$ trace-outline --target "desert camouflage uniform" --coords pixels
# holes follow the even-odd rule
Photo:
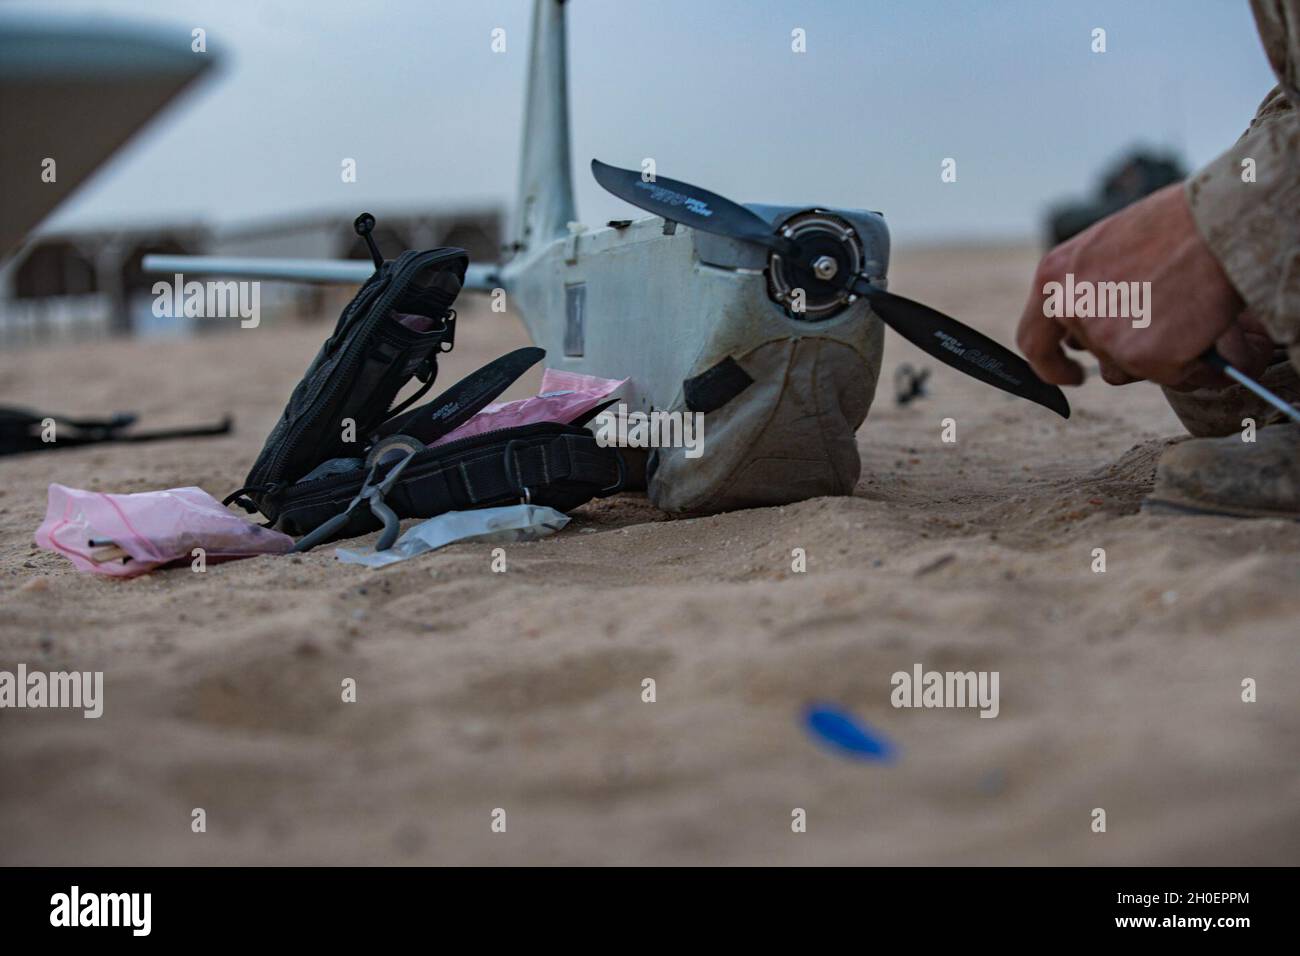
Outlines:
[[[1263,102],[1248,130],[1235,145],[1186,182],[1187,197],[1197,226],[1236,289],[1279,346],[1275,362],[1261,380],[1291,402],[1300,401],[1300,250],[1300,0],[1250,0],[1261,38],[1279,83]],[[1165,390],[1171,404],[1189,431],[1196,435],[1223,435],[1240,429],[1243,417],[1253,417],[1260,425],[1281,419],[1281,415],[1235,384],[1223,390],[1204,389],[1182,393]],[[1255,182],[1243,181],[1243,160],[1254,159]]]

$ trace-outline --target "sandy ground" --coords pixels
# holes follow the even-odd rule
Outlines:
[[[1140,515],[1159,449],[1180,428],[1154,386],[1111,389],[1096,381],[1073,393],[1071,422],[935,367],[928,400],[898,408],[886,384],[899,361],[935,365],[891,335],[878,403],[858,435],[865,471],[853,497],[669,522],[632,494],[585,506],[557,538],[508,548],[508,573],[490,573],[489,545],[461,545],[378,572],[338,564],[328,548],[301,558],[263,558],[118,582],[95,579],[31,545],[50,481],[123,493],[196,483],[219,497],[237,485],[326,328],[320,324],[169,342],[40,347],[0,357],[0,396],[66,413],[134,409],[152,426],[236,414],[238,433],[225,438],[0,459],[0,668],[104,670],[107,702],[100,721],[60,711],[0,711],[0,862],[11,864],[293,863],[780,864],[1300,863],[1300,588],[1300,528],[1288,522]],[[899,252],[892,285],[1010,341],[1035,256],[1031,249],[965,249]],[[935,670],[998,670],[1001,714],[891,708],[889,675],[918,663]],[[807,701],[838,701],[901,748],[893,764],[852,762],[816,747],[799,722]],[[517,321],[465,300],[457,349],[444,364],[443,383],[525,340]],[[958,443],[942,444],[939,421],[956,418]],[[790,573],[794,547],[808,552],[808,573]],[[1245,677],[1258,681],[1258,703],[1240,701]],[[357,680],[358,702],[341,702],[341,680]],[[190,832],[194,807],[207,811],[207,833]],[[792,809],[807,811],[807,833],[791,832]],[[1090,831],[1095,807],[1107,810],[1107,833]],[[657,702],[641,701],[642,678],[656,679]],[[1107,549],[1107,573],[1090,570],[1096,547]],[[491,832],[493,809],[506,810],[506,833]]]

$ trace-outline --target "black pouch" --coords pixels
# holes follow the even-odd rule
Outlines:
[[[385,550],[396,537],[400,518],[428,518],[447,511],[491,507],[522,500],[566,511],[624,487],[625,467],[618,449],[601,445],[583,426],[600,408],[573,424],[546,422],[502,429],[428,447],[486,406],[546,353],[540,348],[520,348],[485,365],[426,404],[406,411],[433,386],[438,352],[449,350],[454,342],[455,313],[450,307],[463,283],[469,260],[463,250],[450,248],[407,253],[387,263],[369,236],[374,218],[364,213],[354,225],[367,242],[377,268],[344,311],[334,329],[295,390],[242,488],[225,499],[267,516],[269,525],[301,539],[295,550],[307,550],[323,542],[385,528],[378,547]],[[395,409],[389,406],[414,374],[424,385]]]
[[[280,493],[326,460],[358,454],[381,423],[422,396],[434,384],[438,352],[450,350],[454,341],[455,312],[450,308],[462,286],[468,263],[467,253],[457,247],[408,252],[379,266],[343,311],[333,331],[294,390],[278,424],[273,429],[239,493],[246,493],[258,510],[274,523],[279,517]],[[401,406],[389,411],[395,396],[414,374],[424,386]]]
[[[402,468],[397,480],[382,494],[382,504],[399,518],[425,518],[453,510],[465,510],[525,502],[567,511],[596,497],[609,495],[623,488],[625,469],[618,449],[600,445],[590,431],[578,425],[542,422],[481,433],[410,454],[408,459],[387,462],[368,468],[359,465],[345,472],[301,481],[287,488],[279,497],[277,528],[293,536],[313,533],[298,543],[301,551],[325,542],[378,530],[385,523],[371,508],[355,506],[364,486],[378,486],[393,469]]]

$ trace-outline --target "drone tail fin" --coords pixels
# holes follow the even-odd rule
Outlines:
[[[576,218],[571,171],[564,0],[535,0],[519,187],[512,234],[517,249],[523,251],[567,233],[567,224]]]

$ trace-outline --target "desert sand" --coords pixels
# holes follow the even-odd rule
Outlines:
[[[234,436],[0,458],[0,669],[104,670],[105,714],[96,721],[68,711],[0,710],[0,864],[1297,864],[1300,854],[1300,526],[1290,522],[1140,514],[1160,450],[1182,430],[1153,385],[1110,388],[1095,378],[1071,394],[1071,421],[950,372],[890,334],[880,392],[858,437],[864,471],[853,496],[674,521],[631,493],[587,505],[557,537],[507,547],[508,572],[490,572],[490,545],[463,544],[379,571],[339,564],[328,546],[310,554],[159,571],[130,582],[95,579],[32,544],[50,482],[122,493],[196,484],[219,497],[238,485],[329,322],[179,340],[59,345],[12,351],[0,358],[2,399],[70,414],[131,409],[152,427],[236,415]],[[1010,342],[1035,259],[1030,247],[899,250],[891,285]],[[1000,714],[891,707],[891,673],[925,669],[1000,672]],[[843,705],[899,748],[893,763],[853,761],[819,748],[800,723],[804,706],[819,699]],[[526,340],[519,322],[466,295],[456,350],[442,363],[442,385]],[[891,373],[901,361],[932,368],[927,399],[895,405]],[[806,549],[807,573],[791,572],[792,548]],[[1241,701],[1243,678],[1257,681],[1258,702]],[[957,443],[939,439],[945,417],[956,419]],[[206,810],[207,832],[191,832],[193,808]],[[1092,832],[1093,808],[1106,809],[1107,832]],[[341,681],[357,681],[357,702],[341,701]],[[794,809],[806,810],[807,832],[791,832]],[[1093,549],[1106,549],[1107,572],[1093,572]],[[656,702],[641,701],[645,677],[656,680]],[[491,830],[495,809],[506,810],[506,833]],[[511,396],[536,388],[534,373]]]

